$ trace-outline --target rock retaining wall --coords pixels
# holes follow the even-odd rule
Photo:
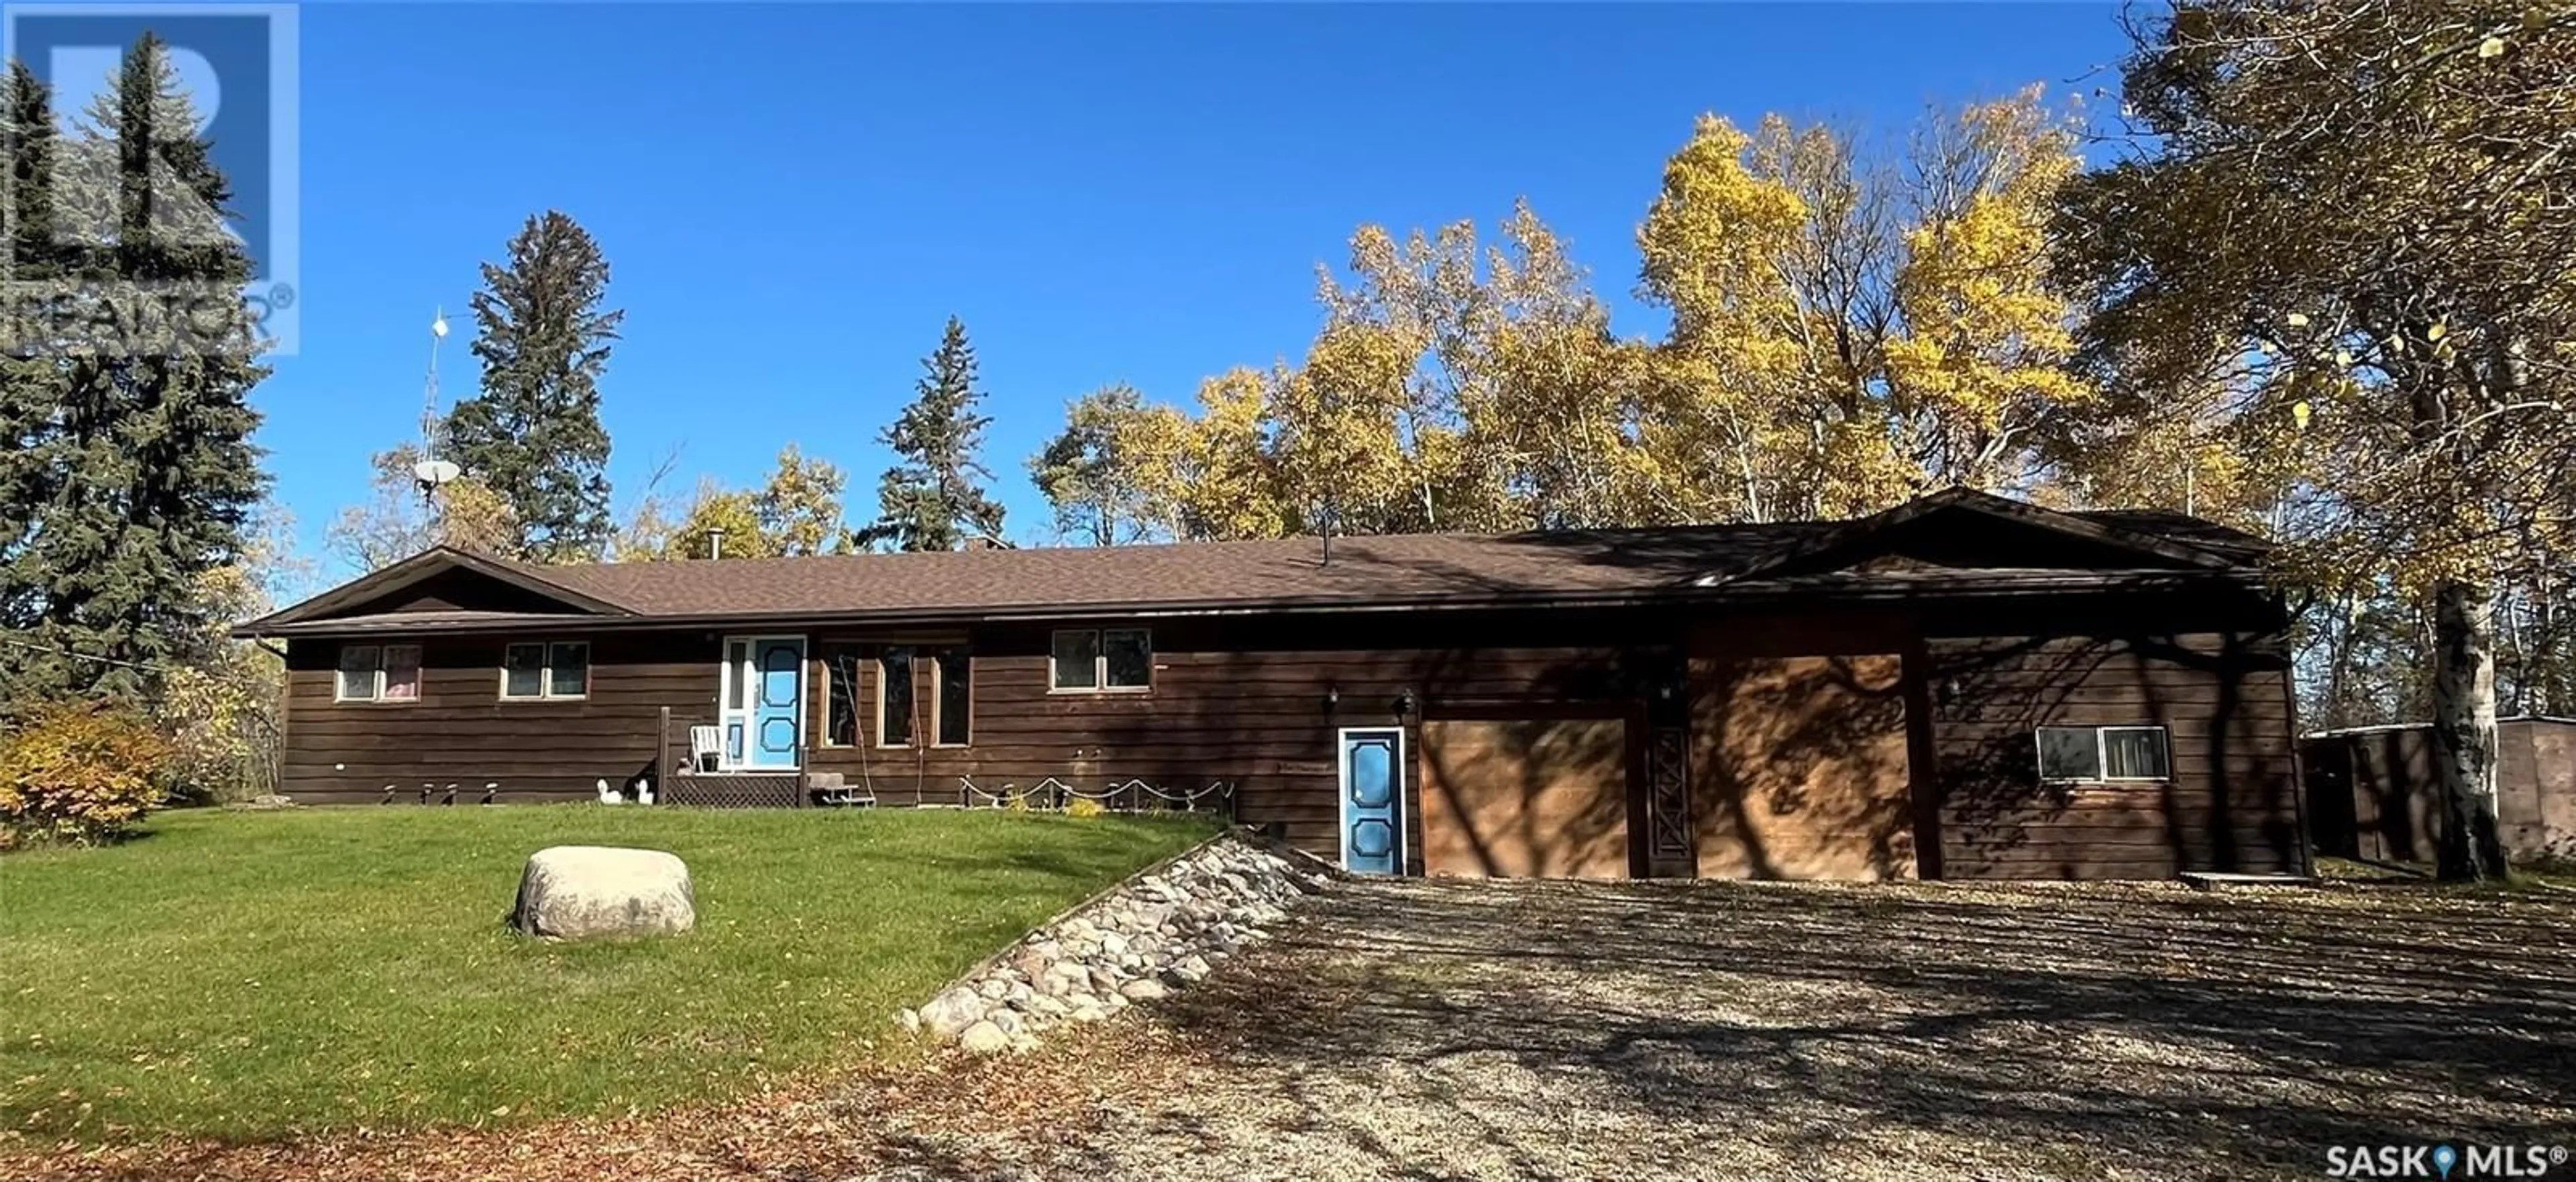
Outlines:
[[[900,1012],[898,1022],[980,1053],[1027,1048],[1040,1030],[1062,1023],[1103,1021],[1132,1004],[1159,999],[1206,976],[1215,964],[1248,943],[1263,938],[1301,895],[1323,888],[1325,873],[1230,833],[1140,874],[1032,934],[956,982],[919,1009]]]

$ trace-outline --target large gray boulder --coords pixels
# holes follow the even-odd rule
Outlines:
[[[526,935],[568,940],[688,933],[695,925],[694,892],[690,873],[681,859],[667,851],[589,846],[558,846],[539,851],[528,859],[519,889],[512,925]]]

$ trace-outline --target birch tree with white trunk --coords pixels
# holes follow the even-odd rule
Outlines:
[[[2128,149],[2066,188],[2057,232],[2059,277],[2087,297],[2083,358],[2112,402],[2101,415],[2149,435],[2183,419],[2245,469],[2268,474],[2289,577],[2328,586],[2375,571],[2433,610],[2433,719],[2446,824],[2438,868],[2446,879],[2488,879],[2506,872],[2497,821],[2495,660],[2497,589],[2527,578],[2536,557],[2567,545],[2564,476],[2576,454],[2576,114],[2576,8],[2487,3],[2363,1],[2314,5],[2177,4],[2139,22],[2122,80]]]

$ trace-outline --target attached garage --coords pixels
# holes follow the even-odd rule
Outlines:
[[[1708,657],[1690,662],[1688,794],[1678,859],[1642,849],[1651,804],[1632,785],[1648,779],[1643,727],[1626,718],[1431,719],[1420,725],[1418,745],[1421,869],[1434,876],[1616,879],[1649,873],[1714,878],[1871,879],[1915,877],[1917,869],[1902,658],[1892,653],[1848,656]]]
[[[1420,725],[1418,771],[1423,873],[1467,877],[1625,878],[1648,872],[1710,878],[1881,879],[1917,876],[1903,658],[1892,652],[1838,656],[1704,656],[1690,661],[1686,819],[1679,861],[1641,849],[1651,805],[1632,785],[1647,777],[1642,727],[1625,718],[1432,719]]]
[[[1632,871],[1629,825],[1628,726],[1620,719],[1427,720],[1421,727],[1420,793],[1424,869],[1428,874],[1475,877],[1626,878]]]

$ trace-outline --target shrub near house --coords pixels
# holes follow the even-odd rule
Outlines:
[[[56,841],[87,845],[117,840],[164,798],[164,774],[175,754],[170,744],[141,718],[103,705],[44,707],[0,740],[0,850],[32,842]]]

